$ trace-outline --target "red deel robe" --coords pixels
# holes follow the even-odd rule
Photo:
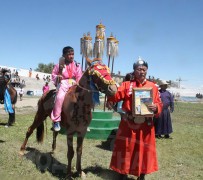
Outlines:
[[[158,166],[157,159],[155,141],[155,136],[154,125],[151,117],[149,125],[146,121],[141,124],[137,124],[133,121],[121,119],[121,121],[117,133],[114,148],[110,165],[110,168],[119,173],[124,174],[129,174],[137,176],[140,176],[140,174],[148,174],[158,170]],[[146,88],[150,87],[153,88],[153,103],[157,105],[158,110],[155,115],[157,118],[162,110],[162,104],[159,93],[158,89],[155,84],[149,81],[145,81],[143,84],[133,81],[127,81],[122,83],[122,85],[118,88],[118,92],[112,97],[108,98],[108,101],[118,102],[123,101],[122,109],[126,112],[132,112],[132,88],[138,87],[142,87]]]

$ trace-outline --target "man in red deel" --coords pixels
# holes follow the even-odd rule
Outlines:
[[[148,65],[144,60],[140,59],[133,65],[134,73],[133,72],[134,77],[130,81],[126,81],[122,83],[117,92],[114,96],[108,98],[106,106],[110,109],[116,102],[123,101],[122,109],[125,113],[121,115],[121,121],[117,133],[115,141],[114,146],[110,167],[113,170],[119,173],[119,179],[126,179],[128,174],[136,176],[138,180],[145,180],[145,175],[154,172],[158,170],[158,166],[157,159],[155,141],[155,133],[153,121],[152,116],[149,117],[145,116],[138,117],[133,114],[133,110],[134,106],[132,94],[133,94],[133,88],[152,88],[152,103],[146,107],[153,113],[157,118],[162,110],[162,104],[159,93],[158,89],[154,83],[146,80]]]

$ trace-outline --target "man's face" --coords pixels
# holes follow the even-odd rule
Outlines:
[[[167,88],[167,84],[163,85],[162,85],[159,87],[163,90],[166,90]]]
[[[64,57],[67,61],[72,62],[74,59],[74,51],[71,51],[67,52],[64,56]]]
[[[137,67],[134,72],[135,78],[136,79],[140,81],[142,83],[146,78],[147,72],[147,68],[148,67],[144,66],[141,65]]]

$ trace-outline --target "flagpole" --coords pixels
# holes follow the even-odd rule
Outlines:
[[[83,70],[83,66],[84,56],[82,54],[82,72]]]
[[[112,65],[111,76],[113,75],[113,71],[114,63],[114,56],[112,60]]]

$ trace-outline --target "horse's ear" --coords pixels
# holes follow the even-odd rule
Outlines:
[[[92,62],[91,58],[90,60],[87,56],[85,57],[88,64],[90,66]]]

